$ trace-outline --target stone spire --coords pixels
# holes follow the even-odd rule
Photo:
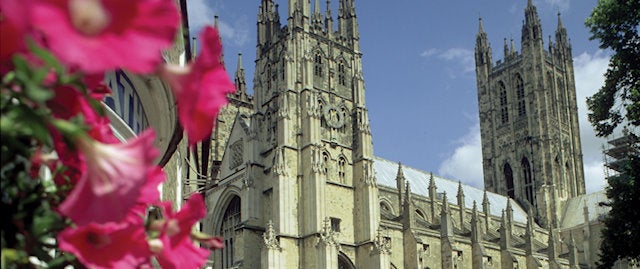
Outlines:
[[[527,255],[532,255],[535,250],[534,249],[534,243],[533,245],[534,237],[534,231],[535,233],[534,226],[533,211],[534,210],[530,209],[527,216],[526,230],[525,233],[525,250]]]
[[[511,248],[511,236],[512,236],[511,232],[511,228],[506,219],[505,213],[503,210],[502,214],[500,228],[500,242],[501,250],[506,250],[510,248]]]
[[[238,52],[237,70],[236,68],[234,79],[236,90],[234,94],[234,97],[238,99],[243,101],[247,101],[248,97],[245,76],[245,72],[242,63],[242,54]]]
[[[434,178],[433,173],[430,173],[429,185],[428,187],[429,197],[431,205],[431,219],[435,224],[436,216],[436,207],[437,189]]]
[[[333,16],[331,12],[331,4],[330,0],[327,0],[326,3],[325,23],[325,27],[328,35],[331,36],[333,35],[334,29],[333,20]]]
[[[490,228],[490,225],[489,227],[491,215],[490,206],[490,202],[489,202],[486,189],[484,191],[482,205],[483,209],[483,213],[485,214],[484,222],[487,232]]]
[[[557,28],[555,33],[557,46],[560,48],[566,48],[570,48],[570,42],[567,35],[567,31],[565,27],[563,25],[560,12],[558,12],[558,23]],[[567,51],[569,54],[572,50],[568,49]]]
[[[448,237],[453,236],[453,224],[451,220],[451,214],[448,201],[446,192],[444,192],[442,200],[441,217],[441,236],[444,237]]]
[[[510,50],[507,42],[507,38],[504,38],[504,56],[505,62],[509,56],[511,51]]]
[[[491,48],[488,39],[487,35],[484,30],[482,18],[479,18],[479,25],[478,32],[476,36],[475,56],[476,58],[476,66],[487,65],[492,66],[492,57]]]
[[[322,28],[323,22],[323,18],[321,12],[320,4],[320,0],[315,0],[314,9],[313,16],[312,14],[312,19],[313,27],[317,30],[321,30]]]
[[[464,230],[464,222],[466,211],[465,200],[465,196],[463,191],[461,182],[459,181],[457,193],[457,202],[460,210],[459,211],[459,226],[461,230]]]
[[[481,242],[481,235],[480,222],[478,214],[477,205],[476,201],[474,201],[473,204],[471,220],[471,241],[472,243],[476,243]]]
[[[358,28],[357,20],[356,19],[355,8],[353,0],[340,0],[338,15],[338,28],[339,33],[343,38],[352,39],[359,39]]]
[[[403,205],[404,203],[404,190],[405,182],[406,180],[403,172],[402,165],[401,163],[398,163],[398,169],[397,173],[396,180],[398,191],[399,205]]]
[[[531,0],[529,0],[526,8],[525,9],[525,20],[524,24],[522,28],[522,43],[523,47],[527,45],[532,41],[537,41],[542,42],[542,30],[540,21],[538,16],[537,9],[533,4]]]
[[[411,190],[410,183],[406,181],[406,186],[404,202],[403,207],[403,213],[405,224],[405,229],[413,227],[415,223],[415,209],[413,203]]]
[[[214,27],[219,33],[219,17],[220,16],[216,15],[214,17]],[[220,60],[223,66],[225,64],[224,55],[224,53],[221,53]],[[220,43],[222,43],[222,37],[223,36],[219,35]]]
[[[506,214],[507,222],[510,228],[513,229],[513,210],[511,202],[511,198],[508,198],[507,196]]]

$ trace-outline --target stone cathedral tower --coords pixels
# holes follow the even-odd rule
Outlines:
[[[378,190],[374,176],[372,143],[365,97],[357,19],[353,0],[340,0],[335,25],[330,2],[326,2],[326,10],[322,11],[318,0],[311,4],[310,0],[288,0],[287,25],[281,24],[278,6],[273,0],[262,0],[258,11],[256,61],[254,81],[253,111],[249,113],[238,112],[230,129],[219,171],[219,177],[207,191],[209,217],[204,223],[205,230],[223,236],[227,247],[216,253],[212,260],[219,261],[213,268],[320,268],[388,268],[388,253],[371,251],[384,244],[377,244],[380,215],[379,211]],[[257,245],[264,246],[259,256],[252,252]]]
[[[559,227],[562,202],[585,193],[581,146],[579,133],[573,63],[570,43],[559,14],[554,44],[549,35],[548,50],[544,48],[542,30],[536,8],[529,0],[526,8],[521,40],[521,51],[517,52],[511,39],[510,45],[505,38],[504,59],[494,64],[490,45],[481,20],[476,41],[475,54],[483,161],[484,183],[487,190],[513,198],[535,215],[537,222],[543,226]]]

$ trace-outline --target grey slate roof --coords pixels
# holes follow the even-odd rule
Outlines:
[[[584,207],[587,207],[589,214],[589,222],[595,221],[609,212],[610,208],[611,207],[599,206],[599,203],[608,201],[606,193],[603,189],[602,191],[579,196],[570,199],[564,204],[561,228],[569,228],[584,224]]]
[[[396,178],[399,164],[382,158],[376,157],[374,160],[374,168],[377,181],[379,185],[397,189]],[[403,165],[402,167],[405,178],[410,184],[412,192],[427,197],[429,196],[428,190],[430,173]],[[438,194],[436,199],[442,200],[442,193],[446,191],[448,201],[453,204],[457,204],[457,193],[459,182],[444,178],[434,175],[434,178]],[[473,205],[473,200],[477,202],[478,210],[482,211],[482,205],[484,190],[468,185],[462,184],[462,188],[465,196],[465,207],[472,209]],[[507,202],[508,197],[487,191],[487,197],[489,201],[491,214],[498,217],[502,216],[502,210],[506,210]],[[513,209],[513,217],[515,222],[526,223],[527,219],[527,214],[525,210],[521,208],[515,200],[511,199],[511,205]]]

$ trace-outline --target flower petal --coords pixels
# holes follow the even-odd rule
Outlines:
[[[147,184],[149,172],[155,169],[154,161],[160,153],[153,147],[154,131],[150,129],[126,144],[103,144],[95,142],[91,144],[84,142],[78,143],[85,157],[87,169],[78,183],[60,206],[58,210],[79,225],[85,225],[91,222],[102,223],[122,220],[136,204],[141,194],[143,186],[154,186],[154,184]],[[157,180],[155,176],[150,180]]]
[[[120,68],[126,69],[138,73],[151,73],[162,62],[161,51],[171,46],[178,28],[180,17],[176,4],[170,0],[99,0],[109,17],[107,26],[98,33],[91,34],[78,30],[71,18],[76,17],[69,8],[70,0],[35,0],[31,11],[31,19],[34,26],[43,33],[49,49],[72,68],[77,67],[87,73],[99,73]]]

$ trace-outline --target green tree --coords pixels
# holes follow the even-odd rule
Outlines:
[[[605,77],[605,83],[599,91],[587,99],[587,104],[589,111],[588,117],[595,130],[597,135],[603,137],[612,134],[619,125],[629,126],[631,130],[640,125],[640,0],[599,0],[591,15],[587,18],[585,23],[592,33],[591,40],[600,40],[600,48],[613,51]],[[632,145],[625,164],[618,175],[609,177],[606,194],[609,201],[605,204],[612,208],[603,222],[601,253],[598,268],[611,268],[618,259],[628,259],[634,262],[640,261],[640,208],[634,205],[640,204],[640,157],[636,148]],[[628,135],[634,139],[638,136],[632,132]]]
[[[640,38],[639,34],[640,28],[640,0],[599,0],[591,15],[586,20],[586,26],[590,28],[592,41],[597,38],[600,42],[600,48],[613,50],[606,76],[605,83],[601,89],[587,100],[587,104],[590,111],[588,116],[591,123],[594,127],[598,136],[606,136],[611,134],[618,125],[624,122],[632,126],[640,126]]]
[[[637,263],[640,261],[640,211],[637,207],[640,202],[640,185],[638,181],[640,177],[640,160],[639,156],[630,155],[620,174],[608,178],[608,185],[606,189],[606,195],[610,200],[606,205],[612,207],[604,221],[604,227],[602,231],[603,239],[602,243],[600,247],[601,253],[598,268],[611,268],[617,260],[625,258]]]

